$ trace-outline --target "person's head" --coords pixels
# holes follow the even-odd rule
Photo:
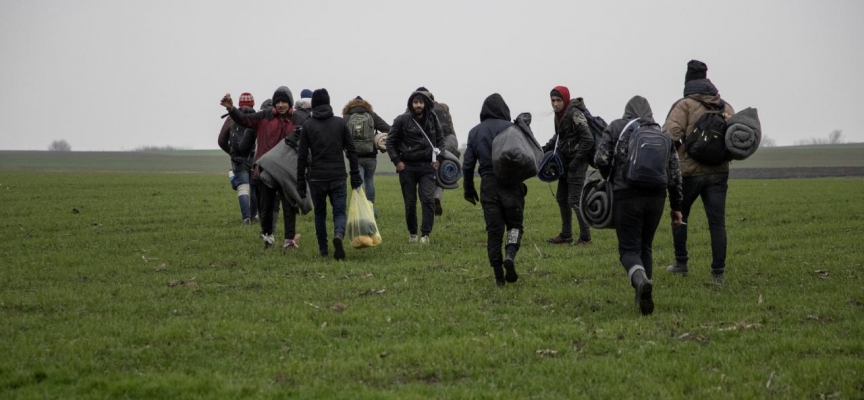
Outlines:
[[[426,92],[420,91],[415,91],[411,93],[407,102],[407,110],[414,116],[418,118],[423,118],[429,112],[431,112],[434,105]]]
[[[421,95],[417,95],[412,98],[411,105],[411,110],[415,116],[420,116],[424,113],[425,107],[425,102]]]
[[[570,100],[570,96],[569,89],[564,86],[555,86],[550,93],[551,104],[554,112],[557,114],[563,111]]]
[[[311,97],[311,104],[313,109],[320,106],[325,105],[330,105],[330,99],[329,94],[326,88],[322,88],[314,91]]]
[[[255,103],[253,97],[250,93],[246,92],[245,92],[240,95],[238,105],[241,107],[247,107],[254,108]]]
[[[301,98],[307,98],[311,99],[313,92],[312,90],[308,89],[303,89],[301,92]]]
[[[703,62],[696,60],[690,60],[687,65],[687,71],[685,75],[685,83],[686,83],[692,80],[703,79],[707,79],[707,65]]]
[[[272,100],[274,108],[277,114],[282,115],[286,114],[291,110],[293,103],[293,96],[289,88],[281,85],[274,93]]]
[[[414,90],[417,92],[421,92],[425,94],[428,98],[434,102],[435,99],[434,96],[426,87],[422,86]]]
[[[269,110],[273,108],[272,101],[271,99],[266,99],[260,106],[260,111]]]

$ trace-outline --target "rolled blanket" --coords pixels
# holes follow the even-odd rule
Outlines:
[[[555,151],[546,152],[541,160],[537,176],[539,180],[549,183],[550,182],[557,181],[564,172],[564,164],[559,154]]]
[[[281,141],[269,151],[259,159],[257,163],[261,171],[260,178],[264,184],[270,187],[274,187],[277,185],[282,188],[282,195],[292,206],[298,208],[304,215],[312,210],[311,195],[301,199],[297,190],[297,160],[298,154],[294,145],[296,144],[293,135]],[[307,193],[309,193],[308,186],[307,187]]]
[[[579,212],[583,219],[591,228],[598,229],[610,229],[614,228],[613,210],[613,185],[609,182],[599,178],[597,179],[589,179],[583,187],[581,195]],[[597,172],[593,171],[589,178]]]
[[[462,168],[461,163],[458,158],[452,153],[446,150],[442,152],[444,158],[441,162],[437,171],[437,177],[436,182],[439,187],[446,189],[455,189],[459,187],[458,182],[462,175]]]
[[[375,135],[373,139],[376,146],[381,152],[386,152],[387,150],[386,146],[386,142],[388,134],[386,133],[380,132]]]
[[[461,152],[459,150],[458,139],[454,133],[453,135],[449,135],[445,136],[444,141],[444,149],[450,152],[457,157],[457,158],[461,156]]]
[[[762,134],[757,109],[753,108],[747,108],[731,116],[727,121],[727,130],[725,136],[726,147],[730,155],[733,160],[743,160],[755,153],[759,146]]]

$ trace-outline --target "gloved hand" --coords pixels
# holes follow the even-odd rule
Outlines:
[[[474,181],[464,181],[463,185],[464,187],[464,196],[465,200],[469,202],[473,205],[476,205],[477,201],[479,201],[479,197],[476,190],[474,186]]]
[[[351,174],[351,185],[352,189],[356,190],[357,189],[363,184],[363,180],[361,176],[359,171],[351,171],[350,176]]]
[[[298,193],[301,198],[306,198],[307,194],[307,184],[305,180],[306,179],[299,179],[297,187]]]

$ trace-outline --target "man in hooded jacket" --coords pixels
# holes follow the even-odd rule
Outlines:
[[[620,261],[628,275],[629,282],[635,291],[635,302],[644,316],[653,313],[654,305],[652,295],[653,284],[651,280],[653,272],[653,239],[662,217],[666,194],[668,190],[673,227],[682,223],[681,207],[682,199],[681,176],[678,158],[673,145],[669,150],[669,156],[666,162],[667,188],[646,188],[629,184],[625,173],[629,162],[629,142],[637,124],[655,124],[649,103],[644,97],[634,96],[626,105],[623,117],[610,123],[602,134],[597,147],[594,161],[601,173],[613,187],[613,214],[618,242]]]
[[[371,152],[357,153],[358,163],[365,190],[366,197],[370,202],[375,203],[375,196],[374,175],[377,168],[377,154],[376,147],[373,143]],[[360,96],[356,96],[353,100],[349,101],[344,107],[342,111],[343,119],[347,122],[352,115],[357,114],[368,113],[372,119],[375,131],[389,133],[391,127],[378,114],[374,112],[371,104]]]
[[[729,162],[725,161],[718,165],[712,166],[702,164],[690,157],[684,145],[679,145],[677,150],[680,160],[683,179],[683,196],[682,211],[684,224],[673,228],[673,238],[675,250],[675,263],[667,268],[667,272],[688,275],[687,224],[692,204],[701,196],[706,214],[710,233],[712,254],[711,277],[716,284],[723,284],[726,264],[727,239],[725,224],[725,206],[728,187]],[[674,104],[668,114],[663,129],[670,132],[674,141],[680,144],[693,132],[699,119],[709,111],[709,107],[721,109],[724,120],[735,114],[732,106],[722,100],[718,90],[707,77],[707,64],[697,60],[692,60],[688,63],[685,78],[684,97]]]
[[[417,91],[422,92],[428,96],[434,104],[433,111],[441,126],[445,141],[445,145],[442,150],[446,149],[459,158],[458,142],[455,133],[453,122],[449,106],[436,100],[434,95],[425,87],[418,87]],[[434,210],[436,216],[440,216],[444,213],[441,201],[444,192],[444,188],[436,185],[434,197]]]
[[[308,178],[315,214],[315,225],[320,255],[328,256],[328,249],[326,225],[327,201],[328,196],[333,209],[334,231],[334,258],[340,260],[345,258],[343,243],[347,218],[346,216],[347,192],[346,187],[345,156],[349,161],[352,189],[359,188],[362,182],[358,168],[355,147],[345,122],[342,118],[334,116],[328,91],[322,88],[314,91],[311,98],[312,116],[303,123],[300,135],[297,166],[298,188],[301,197],[305,198],[307,167],[309,171]],[[311,161],[307,160],[311,154]]]
[[[510,122],[510,113],[509,108],[501,96],[496,93],[485,98],[480,114],[480,123],[469,132],[463,167],[463,176],[464,198],[474,205],[479,199],[483,210],[487,234],[487,254],[497,285],[502,288],[507,282],[513,283],[519,279],[515,269],[515,257],[520,245],[523,228],[523,214],[527,188],[521,181],[511,186],[504,186],[499,184],[494,173],[492,157],[492,145],[495,138],[514,124]],[[478,171],[481,178],[481,194],[479,198],[474,185],[474,166],[479,163]],[[523,130],[530,124],[530,114],[522,114],[517,122]],[[506,229],[505,257],[501,253],[502,239]]]
[[[254,158],[256,162],[265,154],[279,143],[294,132],[294,125],[291,120],[293,100],[293,95],[288,87],[280,86],[274,93],[272,98],[273,108],[264,110],[251,114],[244,114],[238,109],[234,107],[230,94],[224,96],[220,104],[228,110],[230,116],[235,123],[245,127],[255,129],[255,135],[246,135],[240,145],[241,151],[248,151],[255,146],[255,154]],[[296,217],[297,209],[289,204],[285,196],[281,195],[282,187],[272,187],[258,183],[262,236],[265,248],[271,248],[275,242],[273,235],[274,227],[274,203],[282,198],[285,238],[283,245],[283,249],[297,248]],[[253,173],[253,180],[259,180],[260,170],[256,164]]]
[[[589,245],[592,239],[588,224],[584,221],[579,212],[579,207],[582,188],[585,182],[589,159],[593,157],[594,140],[583,111],[587,109],[581,97],[571,100],[569,89],[563,86],[556,86],[550,93],[552,107],[555,114],[555,134],[543,148],[544,153],[557,149],[566,169],[559,179],[556,196],[562,220],[562,228],[558,236],[548,239],[547,243],[558,244],[568,244],[573,243],[572,221],[572,213],[576,214],[581,235],[575,244],[581,247]]]
[[[418,192],[422,211],[422,220],[420,231],[422,235],[419,239],[420,243],[428,244],[434,221],[434,193],[436,185],[436,170],[443,158],[440,150],[445,143],[442,129],[432,110],[435,104],[424,92],[414,91],[407,101],[408,110],[403,114],[396,117],[387,138],[387,152],[399,175],[405,207],[406,224],[409,232],[409,243],[416,243],[418,239],[416,208]]]

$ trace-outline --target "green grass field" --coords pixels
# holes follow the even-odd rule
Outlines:
[[[635,308],[612,231],[595,231],[592,248],[546,245],[544,239],[559,232],[558,211],[547,185],[531,181],[525,216],[526,234],[517,262],[520,282],[496,289],[486,260],[481,209],[462,200],[460,191],[445,192],[445,214],[436,221],[431,246],[408,245],[396,177],[377,178],[383,245],[361,251],[350,249],[344,263],[318,257],[311,214],[298,219],[299,251],[263,250],[257,228],[240,225],[235,195],[222,175],[4,171],[0,172],[2,281],[0,288],[0,398],[429,398],[864,398],[864,256],[860,242],[864,234],[864,179],[781,180],[732,180],[728,202],[729,259],[725,286],[708,285],[709,241],[704,214],[698,202],[690,221],[691,276],[684,278],[656,272],[655,315],[643,318]],[[672,260],[670,228],[665,219],[656,235],[655,258],[659,268]]]

